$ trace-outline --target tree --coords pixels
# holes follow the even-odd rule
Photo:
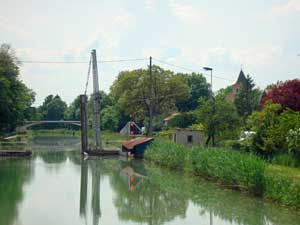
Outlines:
[[[270,100],[274,103],[277,103],[281,105],[282,109],[286,109],[289,108],[295,111],[300,111],[300,80],[298,79],[293,79],[295,80],[290,80],[283,82],[277,82],[279,83],[273,85],[266,89],[264,95],[261,100],[260,104],[261,108],[263,108],[268,100]]]
[[[106,130],[117,131],[119,125],[120,117],[120,113],[117,107],[115,106],[108,106],[102,110],[101,111],[101,129]]]
[[[44,120],[63,120],[64,118],[65,111],[67,107],[67,104],[63,101],[62,100],[59,95],[56,95],[54,98],[53,95],[50,95],[46,97],[45,100],[42,105],[39,109],[41,113]]]
[[[259,108],[259,100],[261,95],[261,91],[257,88],[254,88],[255,86],[253,79],[248,74],[245,81],[239,90],[236,97],[235,98],[234,103],[236,107],[238,113],[242,118],[245,125],[246,123],[246,119],[251,113]]]
[[[18,61],[11,47],[7,44],[3,44],[0,48],[0,133],[14,130],[18,123],[22,122],[26,117],[25,113],[31,106],[34,101],[35,93],[26,86],[19,78],[19,72]]]
[[[183,77],[175,74],[171,71],[165,70],[157,66],[152,66],[153,82],[153,93],[150,97],[149,70],[141,69],[130,71],[126,71],[120,72],[117,78],[114,82],[111,88],[111,95],[120,106],[120,110],[132,119],[136,121],[146,122],[149,117],[151,105],[153,108],[153,115],[156,117],[170,112],[176,110],[176,102],[178,102],[189,97],[188,87]]]
[[[253,150],[266,155],[271,155],[274,153],[287,153],[288,147],[288,143],[287,138],[290,130],[295,130],[300,128],[300,112],[296,112],[290,109],[287,109],[281,112],[281,105],[272,103],[269,99],[269,101],[265,103],[263,110],[259,112],[255,112],[248,118],[247,123],[248,128],[256,132],[253,138],[252,142]]]
[[[65,118],[69,120],[80,120],[80,96],[77,96],[73,101],[67,108],[65,112]]]
[[[186,128],[189,126],[190,126],[196,122],[196,119],[194,114],[192,113],[182,113],[178,115],[171,119],[169,123],[169,127],[173,127]]]
[[[207,100],[203,99],[200,99],[200,106],[195,110],[195,114],[197,117],[198,121],[204,125],[207,137],[206,145],[208,145],[211,140],[212,145],[215,145],[215,139],[219,140],[231,138],[236,138],[239,132],[239,118],[236,111],[235,107],[232,103],[227,101],[223,98],[219,96],[216,96],[215,99],[211,99]]]
[[[187,84],[189,89],[190,97],[176,103],[176,105],[179,111],[190,111],[194,110],[198,107],[199,103],[198,98],[202,97],[206,99],[210,96],[210,92],[209,85],[207,82],[205,77],[201,74],[194,73],[188,74],[180,74],[180,73],[176,75],[182,76],[185,80]]]

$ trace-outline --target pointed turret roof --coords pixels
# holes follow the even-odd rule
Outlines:
[[[236,83],[243,83],[247,82],[246,76],[245,75],[242,69],[241,70],[239,74],[239,76]]]

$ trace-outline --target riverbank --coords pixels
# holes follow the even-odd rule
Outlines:
[[[279,203],[285,205],[300,209],[300,172],[294,168],[292,173],[290,168],[274,166],[267,163],[257,156],[246,153],[219,148],[210,149],[201,147],[192,148],[192,149],[163,140],[156,140],[148,148],[145,154],[145,159],[155,163],[172,169],[183,170],[194,175],[208,178],[219,182],[224,186],[250,193]]]

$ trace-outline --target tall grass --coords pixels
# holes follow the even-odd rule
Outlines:
[[[186,154],[186,149],[184,146],[176,144],[166,141],[159,141],[155,140],[150,146],[150,149],[146,151],[145,156],[146,160],[152,161],[160,165],[166,166],[170,168],[184,169]]]
[[[208,176],[216,178],[222,182],[230,184],[234,187],[241,189],[247,190],[257,195],[261,195],[264,187],[264,173],[265,165],[264,161],[256,156],[243,154],[235,151],[223,149],[214,149],[194,148],[189,154],[190,156],[186,163],[190,165],[192,169],[195,173],[208,175]]]
[[[194,174],[213,178],[229,186],[238,188],[274,201],[300,209],[300,170],[298,169],[281,166],[277,166],[265,163],[262,159],[257,156],[246,153],[221,148],[209,149],[200,147],[190,148],[175,144],[169,141],[159,140],[155,140],[148,148],[145,154],[145,159],[167,167],[186,171]]]
[[[145,154],[145,160],[153,161],[161,165],[173,168],[185,169],[197,175],[203,175],[218,179],[220,181],[236,188],[247,190],[252,193],[259,195],[262,193],[264,182],[264,173],[265,163],[259,157],[244,154],[234,151],[222,149],[208,149],[199,147],[191,149],[185,147],[181,145],[174,144],[168,141],[163,141],[159,140],[153,142]]]
[[[272,199],[283,204],[288,205],[294,206],[300,208],[300,170],[293,168],[288,168],[283,166],[279,166],[269,165],[265,172],[265,189],[264,194],[265,198]]]

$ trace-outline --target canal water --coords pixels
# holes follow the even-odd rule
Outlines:
[[[74,225],[89,224],[93,225],[104,224],[186,224],[219,225],[235,224],[244,225],[300,225],[300,213],[272,203],[268,203],[261,200],[235,191],[227,190],[213,183],[155,166],[140,160],[127,160],[123,158],[104,158],[82,157],[78,150],[74,151],[64,145],[60,148],[41,148],[43,142],[39,143],[40,150],[36,150],[31,158],[13,159],[0,159],[0,225]]]

